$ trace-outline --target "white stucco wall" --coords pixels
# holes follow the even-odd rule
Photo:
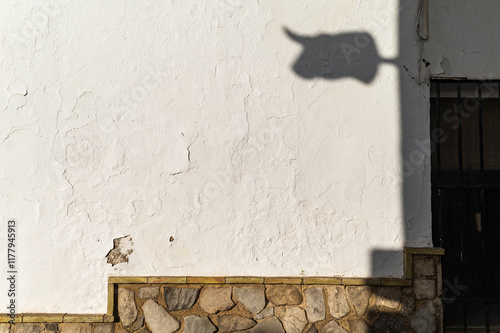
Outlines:
[[[0,137],[1,224],[14,217],[18,222],[19,312],[103,313],[106,309],[106,282],[109,275],[131,275],[374,276],[401,276],[402,246],[431,246],[429,176],[422,165],[414,165],[414,172],[403,178],[402,124],[411,124],[403,138],[410,144],[428,134],[427,89],[411,77],[417,72],[420,51],[415,30],[416,3],[408,2],[399,10],[398,0],[356,1],[347,0],[314,2],[265,0],[149,1],[17,1],[4,1],[1,17],[2,54],[0,72],[0,100],[3,107]],[[300,78],[291,67],[303,49],[283,32],[284,26],[303,36],[349,32],[368,32],[374,40],[381,58],[400,60],[381,63],[373,81],[365,83],[350,77],[334,80]],[[113,246],[113,239],[130,234],[133,244],[129,262],[112,266],[104,258]],[[372,269],[373,251],[394,251],[396,258]],[[403,196],[403,182],[413,189]],[[400,38],[410,44],[400,51]],[[407,105],[403,120],[401,104]],[[403,65],[410,72],[401,76]]]
[[[450,77],[457,77],[486,80],[491,79],[500,79],[500,69],[499,52],[500,38],[497,32],[500,28],[498,17],[500,10],[500,2],[484,0],[478,2],[446,0],[442,1],[429,1],[429,27],[430,39],[424,43],[425,57],[430,64],[429,71],[433,76]]]

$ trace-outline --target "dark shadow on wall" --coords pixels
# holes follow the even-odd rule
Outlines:
[[[376,43],[370,34],[363,32],[353,32],[338,34],[322,34],[315,36],[303,36],[286,28],[285,32],[289,38],[302,46],[302,53],[293,61],[292,70],[301,77],[307,79],[323,78],[329,80],[335,80],[345,78],[354,78],[366,84],[371,83],[376,76],[380,63],[387,63],[396,64],[397,59],[384,59],[379,56]],[[403,262],[403,252],[380,249],[375,249],[372,253],[372,277],[383,277],[388,268],[402,266]]]
[[[378,66],[383,63],[389,63],[394,65],[398,71],[400,111],[400,123],[399,134],[402,139],[400,151],[402,161],[406,160],[410,153],[416,149],[416,145],[403,138],[413,135],[416,112],[427,112],[427,110],[418,110],[409,100],[410,96],[414,96],[417,84],[406,68],[413,68],[415,64],[407,64],[408,60],[418,62],[415,53],[415,42],[417,35],[417,29],[413,30],[415,35],[410,38],[402,32],[411,32],[410,24],[414,28],[419,5],[410,0],[400,0],[399,6],[398,29],[399,55],[393,59],[387,59],[381,58],[378,52],[376,43],[370,34],[361,31],[337,34],[322,34],[314,36],[306,36],[285,28],[285,32],[290,39],[302,46],[302,51],[292,62],[292,69],[296,74],[305,79],[321,78],[334,81],[343,78],[354,78],[366,84],[371,83],[377,74]],[[419,200],[423,200],[419,193],[422,189],[421,173],[416,172],[408,176],[403,164],[400,169],[403,176],[401,193],[403,209],[402,215],[404,238],[403,244],[412,247],[410,235],[416,227],[410,223],[412,217],[419,216],[419,205],[414,204]],[[371,260],[371,271],[373,277],[381,277],[387,271],[387,267],[403,267],[403,251],[397,251],[382,249],[373,249]],[[392,313],[383,314],[377,313],[378,318],[387,323],[394,319]],[[381,326],[391,331],[391,327]],[[401,277],[405,274],[401,270]]]
[[[353,32],[334,35],[330,35],[324,34],[311,37],[301,36],[288,29],[284,29],[289,38],[302,45],[303,51],[293,64],[293,70],[300,76],[307,79],[320,78],[332,80],[349,77],[355,78],[365,83],[369,83],[373,80],[377,73],[378,65],[383,62],[388,62],[393,63],[393,59],[382,59],[378,54],[375,43],[370,34],[362,32]]]

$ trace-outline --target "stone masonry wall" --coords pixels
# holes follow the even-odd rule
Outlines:
[[[323,332],[327,333],[366,332],[441,332],[442,320],[440,294],[440,257],[429,255],[413,255],[411,281],[405,286],[392,280],[379,280],[379,285],[348,285],[359,284],[361,279],[348,279],[336,285],[321,284],[299,284],[262,283],[230,284],[224,283],[190,284],[140,283],[118,284],[116,301],[117,323],[38,323],[0,324],[0,333],[14,332],[19,333],[29,332],[98,333],[172,333],[176,332],[193,333],[235,332],[270,333],[306,333]]]

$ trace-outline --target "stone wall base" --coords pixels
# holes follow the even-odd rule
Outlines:
[[[408,248],[405,252],[405,275],[404,279],[318,278],[199,277],[147,278],[137,277],[110,278],[108,315],[84,316],[62,314],[20,315],[14,324],[0,323],[0,333],[17,332],[115,333],[136,332],[168,333],[179,332],[190,333],[237,332],[290,333],[405,332],[442,332],[441,281],[441,249],[422,249]]]

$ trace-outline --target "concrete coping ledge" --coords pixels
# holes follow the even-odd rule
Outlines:
[[[98,315],[90,314],[41,314],[27,313],[25,314],[16,314],[13,322],[9,315],[1,314],[0,317],[0,323],[7,323],[11,322],[16,323],[114,323],[114,316],[109,316],[105,314],[96,314]]]
[[[446,251],[442,248],[438,247],[431,248],[419,247],[405,247],[404,249],[404,253],[410,254],[423,255],[436,255],[443,256],[445,252]]]

